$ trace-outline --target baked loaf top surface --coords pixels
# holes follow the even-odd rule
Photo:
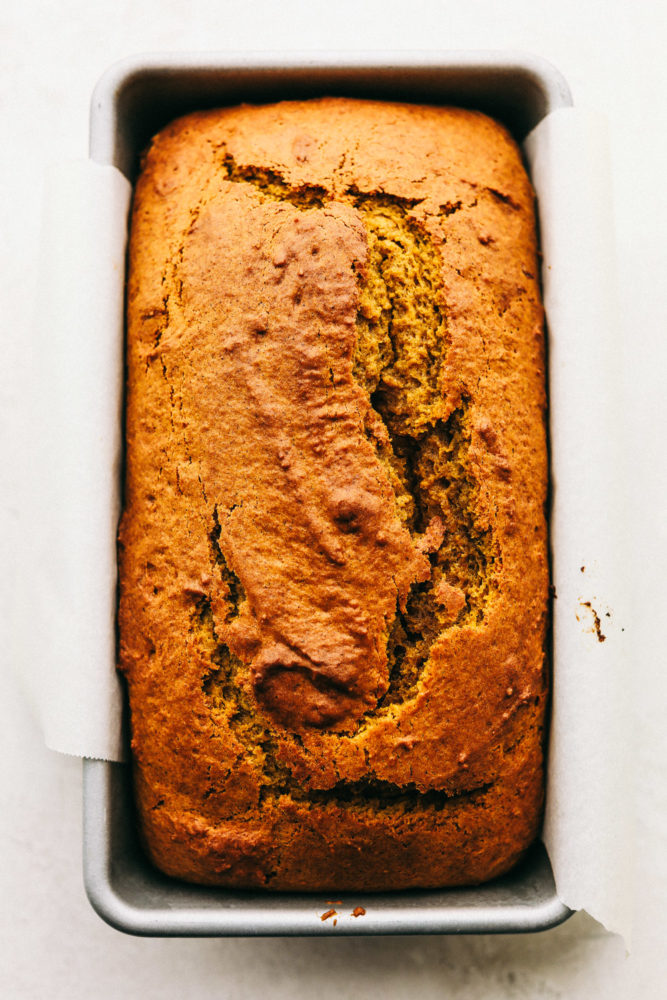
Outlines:
[[[544,641],[547,600],[545,402],[542,315],[538,287],[532,191],[515,145],[501,126],[475,112],[341,99],[327,99],[193,114],[170,125],[151,143],[135,193],[129,268],[126,499],[120,534],[120,665],[129,683],[133,749],[141,824],[150,854],[163,871],[194,881],[275,888],[379,889],[477,882],[511,866],[536,834],[542,801],[542,734],[545,694]]]

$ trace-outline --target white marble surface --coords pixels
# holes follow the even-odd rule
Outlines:
[[[659,129],[667,83],[663,53],[667,33],[662,0],[642,2],[483,0],[456,4],[443,0],[340,0],[336,3],[317,0],[208,0],[62,1],[58,4],[28,0],[1,8],[0,113],[2,117],[2,365],[0,369],[0,426],[4,435],[0,492],[4,575],[2,592],[3,708],[0,749],[6,764],[0,776],[0,996],[20,1000],[141,997],[145,1000],[276,997],[499,998],[599,998],[625,1000],[663,997],[667,975],[664,940],[667,929],[667,806],[665,701],[667,678],[661,632],[666,592],[663,568],[667,561],[664,380],[666,359],[662,240],[665,223],[664,167],[667,141]],[[622,942],[580,914],[558,929],[534,936],[506,937],[220,941],[141,940],[125,937],[105,926],[88,906],[81,880],[81,762],[47,752],[11,672],[9,608],[16,560],[21,558],[17,490],[21,414],[29,404],[24,393],[32,313],[50,308],[34,285],[43,161],[86,153],[88,101],[94,82],[110,63],[128,54],[152,50],[472,48],[520,48],[551,59],[569,80],[577,104],[605,111],[611,125],[620,300],[625,333],[626,411],[623,423],[631,449],[628,507],[627,622],[633,653],[627,665],[627,709],[633,721],[638,824],[634,943],[628,957]],[[34,586],[39,588],[40,566],[34,566]]]

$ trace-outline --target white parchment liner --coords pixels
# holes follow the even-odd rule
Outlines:
[[[553,699],[548,761],[547,802],[543,836],[553,868],[559,897],[573,909],[584,909],[629,942],[632,898],[630,753],[627,735],[628,657],[624,650],[623,536],[624,508],[623,381],[615,278],[610,159],[605,119],[591,112],[562,107],[544,119],[527,139],[525,149],[538,199],[543,265],[543,292],[548,324],[551,481],[550,544],[556,598],[553,603]]]
[[[47,174],[30,385],[30,456],[22,492],[23,547],[15,623],[17,627],[17,660],[48,747],[68,754],[122,761],[124,752],[121,736],[121,687],[116,671],[116,535],[120,504],[125,252],[130,185],[117,169],[83,160],[54,165]]]
[[[602,120],[578,109],[564,108],[549,115],[528,137],[525,148],[539,202],[545,303],[548,316],[552,469],[551,538],[554,588],[554,683],[544,835],[561,900],[574,909],[585,908],[610,929],[627,934],[629,913],[627,748],[624,737],[622,636],[619,550],[622,520],[617,424],[620,377],[615,304],[608,147]],[[38,429],[28,522],[40,577],[37,585],[22,581],[31,604],[22,626],[23,672],[38,711],[48,747],[71,754],[110,760],[122,760],[120,687],[115,673],[116,535],[119,501],[121,431],[124,257],[130,185],[115,168],[84,161],[61,166],[49,178],[40,288],[45,308],[39,310],[36,327],[35,416]]]

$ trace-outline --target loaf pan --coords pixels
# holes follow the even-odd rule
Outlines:
[[[162,875],[149,863],[139,844],[132,795],[130,765],[84,759],[84,880],[90,903],[105,921],[124,932],[154,936],[353,935],[444,933],[505,933],[543,930],[564,921],[571,912],[557,897],[549,860],[541,842],[535,843],[520,865],[510,873],[483,886],[458,889],[382,893],[324,894],[243,892],[188,885]],[[503,122],[519,142],[549,112],[572,103],[567,83],[551,65],[533,57],[506,52],[295,56],[249,55],[161,55],[128,59],[110,69],[96,86],[91,105],[90,156],[96,162],[114,165],[134,182],[142,152],[154,134],[177,116],[196,109],[330,95],[461,106],[481,110]]]

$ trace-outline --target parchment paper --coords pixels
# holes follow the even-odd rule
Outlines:
[[[609,929],[630,937],[632,866],[631,853],[632,795],[628,733],[628,656],[624,636],[623,543],[625,460],[620,332],[615,293],[614,239],[608,139],[604,118],[591,112],[566,107],[550,114],[527,139],[525,149],[538,199],[543,261],[543,289],[549,336],[549,387],[552,494],[550,529],[555,596],[553,616],[554,647],[552,716],[548,763],[547,802],[543,836],[550,857],[560,898],[573,909],[584,908]]]
[[[17,660],[49,748],[79,756],[121,761],[121,686],[115,670],[116,536],[119,507],[125,251],[130,185],[117,169],[83,160],[54,165],[46,179],[43,234],[35,315],[29,429],[31,455],[21,502],[25,538],[15,622],[19,636]]]

